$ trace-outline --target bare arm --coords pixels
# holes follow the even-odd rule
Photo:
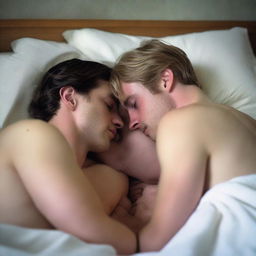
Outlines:
[[[99,197],[93,187],[77,164],[74,155],[66,141],[60,133],[53,127],[48,124],[38,121],[28,121],[20,124],[19,131],[16,139],[19,138],[19,143],[13,153],[15,166],[27,190],[38,209],[53,226],[68,233],[72,234],[87,242],[102,243],[110,244],[116,248],[119,253],[134,253],[136,246],[135,235],[125,226],[112,219],[105,213],[104,208]]]
[[[186,116],[181,118],[172,114],[168,114],[161,122],[158,130],[157,143],[157,147],[161,168],[161,173],[159,185],[159,189],[156,201],[156,206],[154,210],[153,215],[149,223],[142,230],[139,237],[140,241],[140,247],[141,251],[159,250],[169,241],[184,224],[195,208],[202,194],[207,160],[207,156],[202,139],[198,134],[198,129],[197,125],[192,126],[190,121],[186,121]]]
[[[83,169],[84,173],[87,177],[99,196],[106,212],[109,216],[122,198],[127,196],[128,190],[128,177],[124,174],[106,165],[100,164],[95,164],[91,166]]]

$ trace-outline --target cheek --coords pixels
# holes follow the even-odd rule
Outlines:
[[[95,113],[95,117],[99,120],[97,121],[106,122],[104,123],[109,122],[110,118],[110,114],[108,110],[104,107],[101,107],[100,109],[99,107]]]
[[[146,100],[144,100],[140,102],[139,109],[138,111],[141,119],[142,120],[146,121],[152,119],[153,115],[154,116],[157,109],[157,105],[154,105],[152,100],[148,99]]]
[[[148,114],[150,111],[150,107],[151,103],[146,101],[147,100],[139,100],[141,101],[137,103],[138,107],[137,112],[140,117],[142,120],[145,119],[145,118]]]
[[[144,115],[144,119],[147,124],[153,129],[157,129],[156,128],[164,114],[167,112],[167,108],[165,105],[164,106],[160,100],[160,102],[156,100],[152,100],[150,103],[149,101],[145,108],[144,107],[142,115]]]

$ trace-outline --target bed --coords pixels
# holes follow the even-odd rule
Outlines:
[[[27,117],[26,109],[34,87],[37,85],[45,71],[51,66],[61,61],[72,58],[79,58],[102,62],[111,66],[122,53],[137,46],[144,40],[156,37],[168,43],[173,44],[183,49],[191,60],[204,90],[214,101],[232,106],[256,119],[256,21],[180,21],[104,20],[0,20],[0,127],[4,127],[9,124]],[[84,243],[79,240],[60,231],[33,230],[1,224],[0,229],[0,255],[116,255],[114,248],[106,245],[99,245]],[[218,255],[219,250],[211,250],[216,246],[216,241],[212,241],[200,245],[200,236],[197,232],[192,243],[181,239],[175,244],[170,241],[164,250],[159,252],[140,253],[136,255],[168,255],[179,252],[180,255]],[[256,244],[252,242],[251,247],[244,251],[241,245],[237,246],[231,238],[227,238],[233,249],[224,255],[253,255],[256,251]],[[243,223],[236,220],[240,226],[248,225],[254,228],[250,233],[250,237],[256,237],[256,218],[254,214],[252,221]],[[189,232],[196,227],[190,224],[183,233]],[[245,196],[251,198],[256,198],[250,190]],[[182,251],[181,247],[188,249]],[[200,252],[199,248],[204,248]]]

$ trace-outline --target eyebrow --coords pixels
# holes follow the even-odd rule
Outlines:
[[[121,103],[118,98],[115,97],[113,93],[112,93],[108,94],[107,98],[108,96],[112,101],[113,99],[113,101],[116,105],[118,109],[119,105],[121,105]]]
[[[110,93],[106,95],[106,98],[109,98],[116,102],[117,101],[119,100],[111,93]]]
[[[120,104],[120,101],[117,99],[119,98],[117,98],[111,93],[109,96],[114,102],[115,103],[118,105]]]

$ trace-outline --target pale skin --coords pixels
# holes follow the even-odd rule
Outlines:
[[[156,154],[155,143],[139,131],[130,131],[126,124],[122,130],[122,137],[121,141],[116,142],[112,142],[110,147],[108,151],[97,154],[97,157],[106,164],[117,170],[121,171],[127,175],[136,178],[144,183],[151,184],[157,184],[159,177],[159,163]],[[144,171],[147,170],[147,172]]]
[[[56,116],[48,123],[37,120],[26,120],[18,122],[2,130],[0,134],[0,222],[27,227],[40,228],[56,228],[74,235],[87,242],[110,244],[120,253],[134,253],[136,246],[136,241],[134,233],[124,225],[109,216],[123,196],[127,195],[128,182],[125,176],[109,167],[98,165],[86,168],[86,157],[88,150],[102,151],[108,148],[117,128],[122,127],[122,121],[109,105],[113,104],[109,87],[104,81],[99,88],[93,90],[90,95],[90,100],[76,93],[72,87],[66,87],[60,91],[61,97],[61,106]],[[97,180],[98,176],[108,182],[100,183]]]
[[[144,183],[149,184],[157,184],[159,177],[159,169],[160,171],[159,162],[156,153],[155,142],[153,141],[138,130],[129,130],[129,119],[127,110],[120,104],[118,106],[118,111],[122,119],[124,124],[122,128],[118,130],[119,134],[118,139],[111,142],[109,149],[96,155],[97,159],[117,170],[119,170],[129,176],[139,180]]]
[[[191,85],[184,85],[175,80],[171,69],[165,69],[159,84],[160,93],[153,94],[139,82],[126,83],[122,81],[122,96],[121,100],[128,111],[130,119],[130,129],[139,129],[156,141],[157,151],[161,169],[160,178],[156,202],[151,219],[148,223],[139,233],[140,251],[153,251],[161,249],[176,233],[185,223],[196,207],[203,194],[215,185],[229,180],[235,177],[256,173],[256,121],[248,116],[232,108],[211,102],[198,87]]]
[[[130,227],[134,232],[138,232],[147,222],[151,216],[156,194],[160,168],[158,159],[156,153],[155,142],[146,136],[141,132],[137,130],[129,131],[129,119],[127,111],[119,104],[119,112],[122,118],[124,125],[120,132],[119,140],[112,142],[110,147],[107,151],[97,154],[97,160],[101,161],[116,170],[120,170],[120,172],[124,173],[130,177],[128,198],[123,198],[115,209],[112,215],[116,219]]]

